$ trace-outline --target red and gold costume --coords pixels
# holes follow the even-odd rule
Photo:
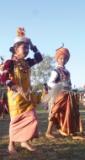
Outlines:
[[[31,92],[30,75],[31,74],[30,69],[32,66],[42,61],[42,57],[36,46],[34,46],[30,40],[31,39],[29,39],[25,37],[19,38],[17,37],[15,44],[16,43],[20,42],[24,42],[28,43],[29,49],[31,49],[35,54],[34,53],[34,58],[21,59],[17,59],[17,57],[13,56],[13,58],[9,60],[7,60],[4,64],[3,70],[3,74],[1,76],[1,83],[2,81],[6,85],[8,89],[7,94],[8,100],[9,112],[11,120],[10,125],[10,137],[11,141],[15,141],[22,142],[34,138],[32,137],[36,137],[38,133],[37,130],[38,125],[37,118],[35,110],[35,102],[34,97]],[[13,49],[13,47],[10,48]],[[19,30],[20,32],[20,29]],[[23,36],[23,33],[22,34]]]

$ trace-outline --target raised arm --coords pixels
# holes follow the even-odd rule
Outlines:
[[[31,39],[29,42],[30,50],[32,50],[35,54],[34,53],[34,58],[28,58],[26,59],[29,64],[30,68],[31,67],[36,64],[41,62],[43,60],[42,56],[40,52],[35,45],[32,44]]]

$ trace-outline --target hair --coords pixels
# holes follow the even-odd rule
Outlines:
[[[21,45],[25,43],[26,42],[18,42],[14,44],[15,45],[9,48],[11,49],[9,49],[12,54],[12,59],[15,54],[15,48],[17,48]]]

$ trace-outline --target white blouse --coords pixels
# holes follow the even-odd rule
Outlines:
[[[51,76],[47,83],[48,87],[54,88],[56,85],[55,81],[58,77],[58,73],[54,70],[51,72]]]
[[[54,81],[58,78],[58,74],[54,69],[51,73],[51,75],[47,83],[48,87],[52,88],[56,87],[56,82]],[[67,72],[67,69],[66,68],[59,65],[56,67],[61,67],[65,69]],[[64,84],[62,85],[66,85],[68,84]],[[69,81],[71,82],[70,78]]]

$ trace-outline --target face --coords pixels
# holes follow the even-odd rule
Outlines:
[[[67,58],[66,60],[65,56],[62,55],[60,56],[59,57],[57,60],[58,65],[63,66],[67,63]]]
[[[18,45],[20,46],[15,47],[15,55],[16,55],[18,59],[24,59],[27,55],[29,51],[29,46],[28,45],[23,43],[23,44]]]

